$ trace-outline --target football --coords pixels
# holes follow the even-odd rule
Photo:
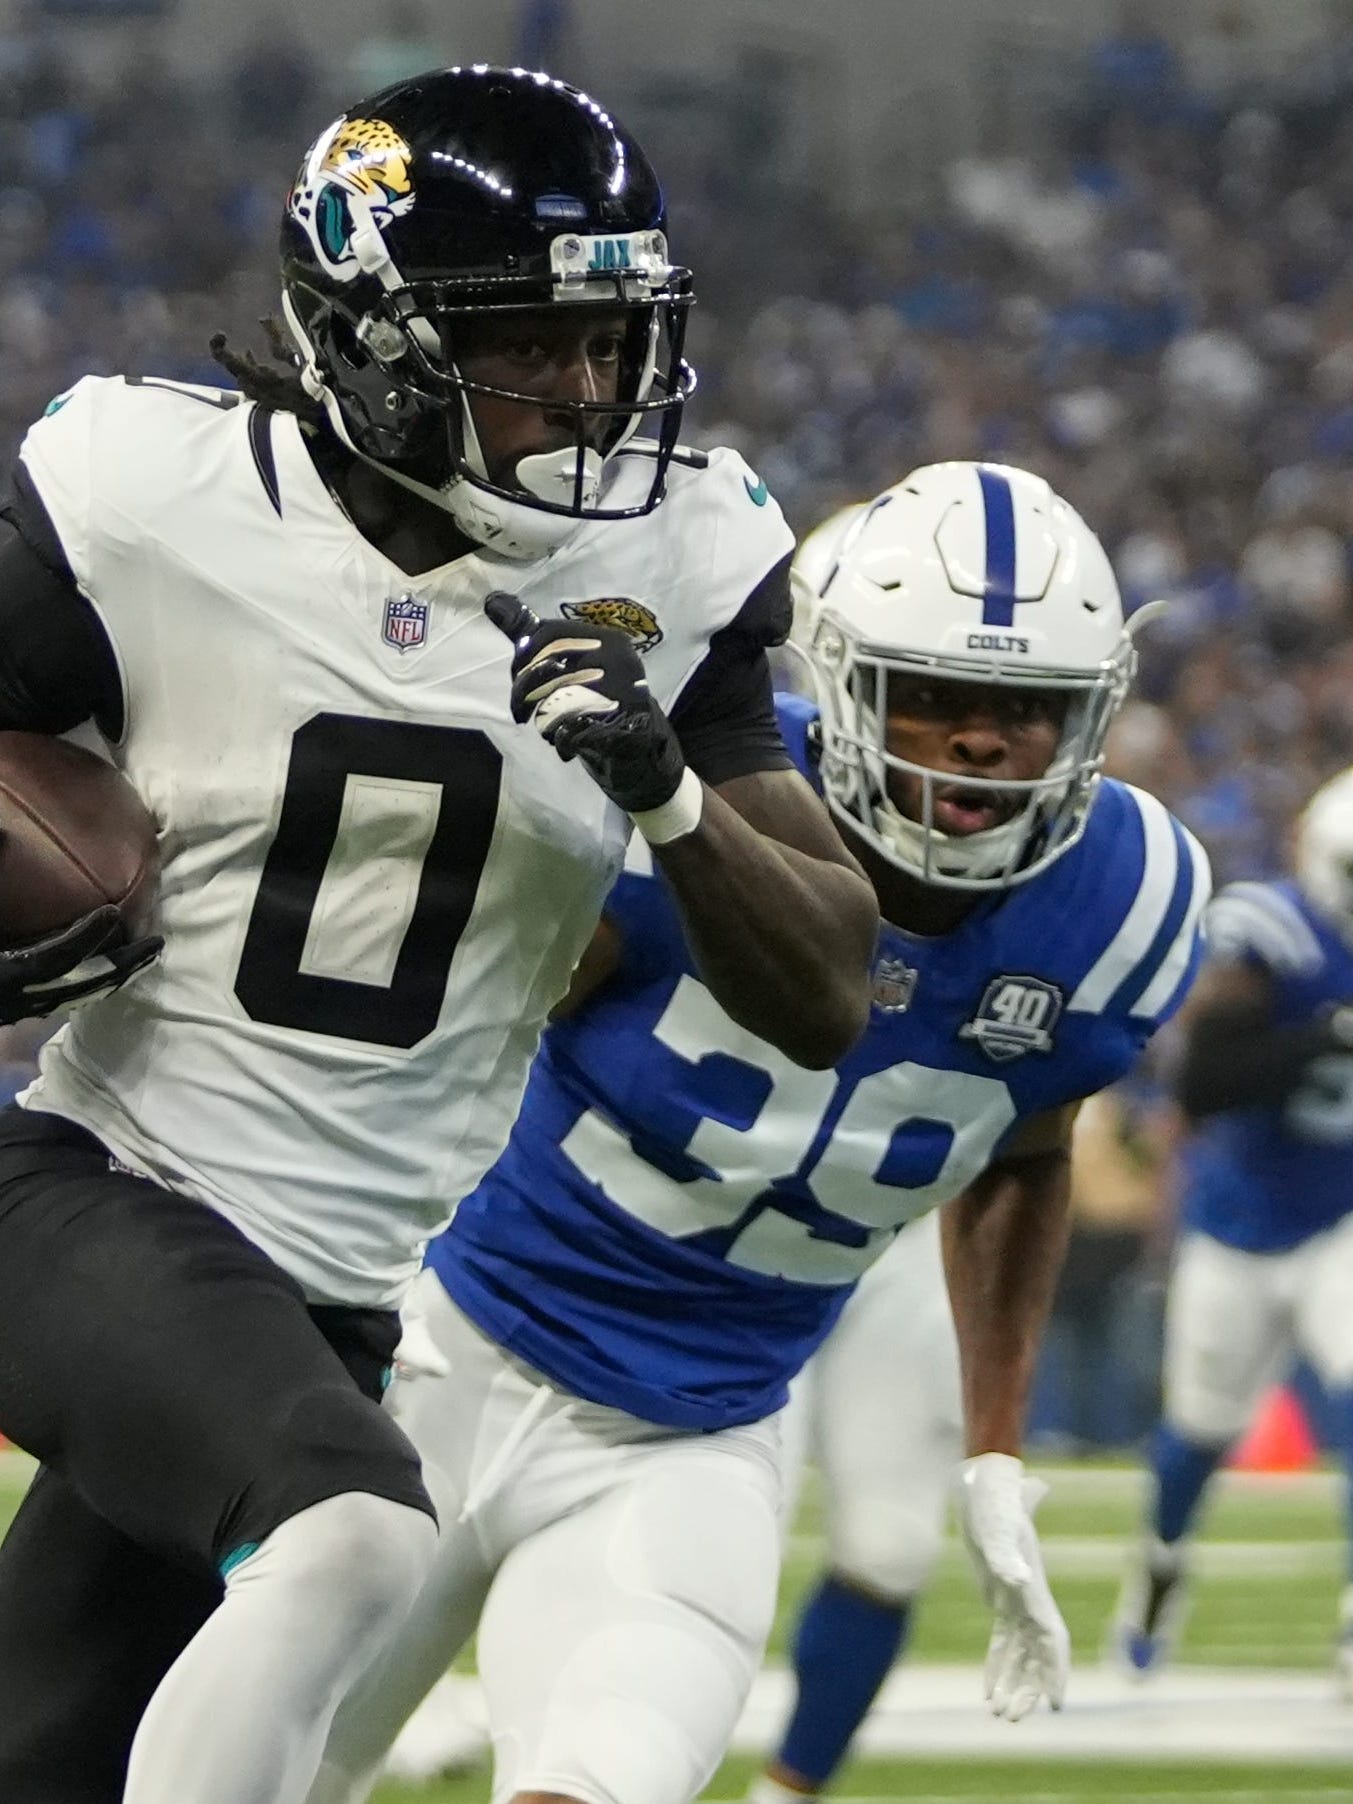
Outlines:
[[[0,945],[11,949],[71,925],[100,904],[112,903],[119,909],[130,939],[144,933],[151,916],[158,868],[156,824],[130,784],[111,764],[77,745],[40,734],[0,730]]]

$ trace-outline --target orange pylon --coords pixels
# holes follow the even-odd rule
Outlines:
[[[1285,1472],[1306,1470],[1318,1464],[1319,1449],[1305,1411],[1293,1391],[1285,1385],[1274,1385],[1261,1398],[1247,1432],[1232,1452],[1228,1464],[1235,1469],[1256,1472]]]

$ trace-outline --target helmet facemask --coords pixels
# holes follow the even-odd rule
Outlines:
[[[649,513],[661,498],[694,373],[683,357],[686,314],[692,302],[689,272],[667,264],[662,232],[640,234],[645,242],[633,268],[574,274],[567,263],[588,257],[590,240],[569,234],[551,246],[553,271],[544,284],[535,276],[400,281],[388,257],[374,270],[381,287],[363,284],[369,304],[362,313],[293,279],[283,309],[305,359],[308,384],[324,403],[335,432],[356,454],[451,515],[471,539],[507,556],[533,557],[560,545],[581,520],[629,519]],[[555,307],[624,313],[625,333],[617,398],[612,401],[557,400],[469,379],[456,360],[468,323],[538,315]],[[513,483],[492,479],[475,426],[472,403],[479,397],[570,418],[574,441],[560,450],[520,458]],[[623,506],[604,506],[605,466],[643,427],[651,430],[651,479],[642,495]]]
[[[928,885],[963,890],[1003,890],[1030,880],[1076,843],[1083,832],[1102,768],[1107,729],[1129,686],[1136,658],[1126,632],[1115,656],[1093,672],[1030,668],[871,648],[855,641],[844,623],[824,610],[815,624],[809,652],[818,674],[823,729],[822,778],[828,803],[884,859]],[[1057,691],[1067,697],[1066,711],[1052,757],[1042,775],[1024,780],[942,770],[907,760],[888,749],[888,680],[895,674],[963,684]],[[944,789],[989,796],[1004,809],[1015,802],[1006,819],[968,835],[948,834],[935,823],[935,796]],[[890,790],[893,776],[919,780],[918,817],[903,813]]]

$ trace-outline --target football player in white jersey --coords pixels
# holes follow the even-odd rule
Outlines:
[[[545,1014],[566,988],[636,822],[678,895],[693,959],[729,1011],[798,1062],[829,1067],[863,1027],[877,917],[872,892],[779,740],[764,649],[787,630],[790,535],[764,487],[732,452],[683,453],[676,435],[692,376],[680,353],[690,274],[668,261],[663,196],[641,148],[595,100],[548,77],[475,65],[402,82],[333,122],[308,152],[285,207],[282,304],[296,353],[276,374],[220,348],[243,394],[127,378],[87,379],[56,400],[25,440],[0,540],[0,725],[60,733],[91,717],[162,828],[158,937],[128,947],[105,912],[0,963],[0,1014],[15,1019],[71,999],[85,1004],[44,1051],[40,1079],[0,1121],[0,1430],[40,1458],[40,1471],[0,1555],[0,1798],[21,1804],[287,1804],[306,1795],[334,1707],[405,1610],[434,1550],[434,1520],[413,1449],[378,1403],[401,1295],[425,1241],[503,1147]]]
[[[867,1306],[875,1261],[908,1256],[945,1263],[961,1360],[966,1455],[959,1472],[960,1517],[995,1621],[985,1679],[992,1710],[1012,1718],[1063,1696],[1069,1642],[1042,1568],[1019,1449],[1025,1395],[1066,1239],[1068,1137],[1078,1101],[1121,1075],[1191,982],[1209,873],[1203,852],[1154,798],[1100,777],[1104,737],[1135,662],[1109,560],[1083,521],[1038,478],[1011,468],[957,463],[923,468],[863,508],[807,605],[807,653],[820,697],[780,696],[780,723],[799,767],[819,784],[875,884],[883,914],[867,1033],[830,1071],[805,1072],[727,1016],[689,963],[665,881],[634,843],[589,962],[544,1038],[507,1149],[435,1242],[407,1304],[389,1407],[418,1447],[444,1530],[434,1569],[403,1630],[338,1711],[311,1804],[353,1804],[365,1797],[401,1724],[474,1631],[495,1755],[495,1804],[685,1804],[703,1788],[729,1742],[757,1667],[775,1607],[788,1383],[847,1310]],[[885,1377],[906,1411],[958,1414],[951,1349],[920,1365],[910,1345]],[[866,1564],[905,1590],[929,1523],[891,1516]]]

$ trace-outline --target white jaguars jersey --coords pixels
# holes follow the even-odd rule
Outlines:
[[[86,1005],[48,1046],[24,1106],[55,1111],[89,1128],[127,1165],[219,1209],[320,1301],[390,1305],[418,1265],[422,1245],[503,1148],[546,1011],[564,990],[622,858],[630,824],[586,774],[509,717],[509,643],[482,615],[488,592],[508,588],[544,618],[599,597],[637,603],[648,679],[659,704],[670,707],[720,629],[793,544],[781,515],[732,451],[671,468],[667,501],[648,518],[584,525],[550,558],[524,565],[476,554],[409,577],[357,532],[319,478],[295,421],[210,389],[89,377],[29,432],[21,456],[120,660],[127,729],[111,753],[160,824],[162,958],[120,992]],[[651,471],[621,461],[612,495],[646,485]]]

